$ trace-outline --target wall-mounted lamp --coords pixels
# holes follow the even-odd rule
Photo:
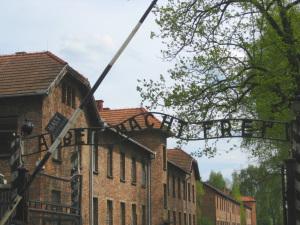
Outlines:
[[[34,124],[30,121],[26,119],[25,120],[21,128],[21,131],[22,135],[30,135],[32,133],[34,126]]]

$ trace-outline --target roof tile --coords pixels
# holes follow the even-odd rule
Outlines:
[[[168,160],[182,169],[187,172],[190,173],[192,168],[193,157],[191,156],[181,149],[168,149],[167,154]]]
[[[63,68],[67,63],[50,52],[46,51],[47,52],[27,53],[19,53],[11,55],[0,55],[0,77],[1,81],[0,86],[0,96],[2,97],[15,95],[16,93],[21,94],[29,94],[40,93],[47,90],[47,89],[51,83],[57,76]]]
[[[99,112],[102,119],[103,117],[104,121],[113,126],[121,123],[125,121],[130,118],[135,116],[135,119],[141,127],[143,129],[147,128],[146,124],[145,123],[145,119],[143,115],[144,114],[148,113],[148,111],[144,108],[134,108],[114,109],[108,109],[104,108],[103,110]],[[149,123],[154,124],[154,128],[160,128],[161,124],[161,123],[157,118],[153,117],[148,117],[148,119]],[[140,116],[136,116],[136,115],[138,115]]]

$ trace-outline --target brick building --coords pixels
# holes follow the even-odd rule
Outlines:
[[[256,201],[253,197],[249,196],[242,196],[241,199],[244,205],[249,206],[247,207],[251,208],[251,225],[256,225]]]
[[[164,224],[195,225],[196,221],[196,190],[195,188],[197,179],[199,182],[200,178],[197,162],[190,156],[182,150],[178,149],[171,149],[167,150],[167,138],[169,137],[169,133],[165,132],[161,129],[146,129],[147,125],[144,117],[135,117],[135,119],[143,130],[132,131],[128,136],[151,149],[155,154],[155,160],[152,160],[151,165],[151,204],[152,224]],[[127,120],[132,117],[147,112],[144,108],[111,109],[103,107],[103,101],[97,101],[100,114],[102,119],[107,123],[111,125],[115,125]],[[161,122],[156,117],[150,117],[150,122],[154,128],[158,128],[162,126]]]
[[[201,209],[201,216],[207,220],[211,221],[213,224],[220,225],[240,225],[241,221],[241,203],[232,198],[229,194],[223,192],[218,189],[207,183],[203,183],[203,187],[204,191],[202,202],[203,206]],[[252,208],[247,204],[243,204],[245,212],[245,219],[247,225],[256,225],[256,219],[255,205],[254,201],[252,201]],[[250,199],[254,200],[253,198]]]
[[[105,132],[95,133],[92,128],[101,126],[102,118],[107,124],[114,125],[137,114],[146,112],[144,108],[113,110],[103,109],[103,102],[91,100],[71,131],[67,134],[58,150],[47,163],[29,190],[28,204],[28,225],[41,224],[45,225],[64,224],[109,224],[152,224],[158,225],[170,223],[188,225],[195,224],[196,218],[195,195],[195,183],[200,177],[196,161],[180,149],[167,150],[166,141],[170,134],[160,129],[151,129],[140,131],[133,131],[129,134],[124,135],[114,129],[106,129]],[[31,53],[20,52],[13,55],[0,56],[0,165],[0,172],[10,184],[11,174],[9,163],[10,153],[10,144],[15,134],[20,134],[24,121],[32,121],[35,126],[31,135],[23,138],[24,145],[22,159],[26,168],[31,172],[36,164],[42,157],[46,150],[51,144],[53,138],[46,134],[46,127],[53,115],[57,112],[69,118],[81,100],[90,88],[89,82],[79,73],[61,59],[49,52]],[[161,122],[154,117],[149,116],[149,121],[157,128],[161,126]],[[146,126],[145,121],[140,119],[139,126]],[[175,196],[171,194],[172,186]],[[74,143],[70,141],[75,139]]]
[[[11,178],[9,162],[10,154],[10,144],[15,134],[20,134],[22,126],[26,120],[33,122],[34,128],[30,138],[23,138],[24,144],[23,155],[24,167],[31,172],[44,153],[46,145],[50,145],[51,141],[49,136],[40,137],[40,134],[45,133],[45,128],[52,116],[57,112],[69,118],[81,99],[87,92],[90,88],[87,80],[64,61],[56,56],[49,52],[31,53],[20,52],[13,55],[0,56],[0,75],[1,79],[0,84],[0,149],[0,173],[3,173],[9,184]],[[39,224],[41,220],[45,224],[51,224],[55,217],[59,218],[66,223],[75,224],[80,221],[77,209],[71,213],[72,205],[70,183],[71,179],[72,159],[77,158],[77,147],[66,147],[57,151],[45,166],[43,171],[39,175],[30,188],[28,201],[29,209],[29,219],[32,224]],[[79,118],[75,127],[81,127],[98,126],[100,122],[95,103],[91,102],[86,110]],[[55,216],[49,214],[57,210]],[[83,149],[88,148],[83,145]],[[68,216],[72,213],[72,217]]]
[[[167,153],[168,161],[168,200],[167,204],[169,221],[173,224],[184,225],[196,225],[196,181],[200,181],[200,176],[197,163],[193,158],[181,149],[168,149]]]

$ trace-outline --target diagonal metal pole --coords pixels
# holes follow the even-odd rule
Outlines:
[[[91,89],[82,101],[80,105],[74,112],[62,130],[41,160],[36,167],[33,172],[28,181],[24,186],[19,193],[16,198],[19,200],[35,179],[37,175],[41,170],[52,154],[55,152],[61,141],[66,134],[70,128],[74,126],[77,119],[84,107],[88,104],[92,97],[95,92],[105,78],[108,73],[111,69],[114,64],[120,56],[134,36],[141,26],[155,5],[158,0],[153,0],[138,22],[124,42],[103,71]],[[0,220],[0,225],[4,225],[9,217],[8,216]],[[18,201],[12,206],[15,207],[21,201]]]

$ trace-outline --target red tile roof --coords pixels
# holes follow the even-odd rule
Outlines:
[[[168,160],[170,161],[181,168],[185,171],[190,172],[192,168],[192,165],[193,157],[192,157],[181,149],[168,149],[167,154]]]
[[[191,173],[193,168],[194,168],[196,175],[197,178],[200,179],[200,176],[198,168],[197,161],[191,156],[187,153],[181,149],[177,149],[177,148],[175,149],[168,149],[167,153],[168,161],[172,163],[174,165],[178,167],[187,173]]]
[[[37,52],[31,53],[21,52],[10,55],[0,55],[0,98],[16,96],[37,95],[41,95],[48,94],[48,90],[53,82],[61,75],[65,75],[66,72],[79,82],[82,86],[84,91],[87,92],[90,88],[90,84],[86,78],[71,67],[66,62],[49,51]],[[97,111],[95,103],[91,101],[88,111],[93,113],[93,118],[99,123],[99,115]]]
[[[57,76],[66,64],[65,62],[55,57],[51,53],[47,52],[43,52],[39,53],[19,53],[12,55],[6,55],[0,56],[0,97],[6,96],[26,94],[36,94],[44,92],[49,86]]]
[[[256,201],[253,197],[249,196],[242,196],[241,199],[243,202],[255,202]]]
[[[215,193],[224,197],[229,200],[238,205],[242,205],[241,204],[238,200],[234,199],[231,195],[225,193],[213,186],[207,182],[202,182],[204,187],[208,188],[215,192]],[[250,207],[246,206],[244,206],[248,208]]]
[[[99,111],[101,118],[110,125],[116,125],[123,122],[128,119],[140,114],[144,114],[144,115],[149,112],[144,108],[134,108],[114,109],[108,109],[104,108],[103,110]],[[135,119],[141,127],[142,129],[147,128],[147,127],[145,123],[145,119],[143,115],[142,115],[135,117]],[[149,117],[147,118],[150,124],[154,123],[154,128],[160,128],[161,124],[159,120],[153,116],[154,117]]]
[[[28,53],[24,52],[20,52],[15,54],[9,55],[0,55],[0,97],[5,97],[21,95],[28,95],[45,94],[47,90],[50,85],[60,73],[68,64],[66,62],[50,52],[46,51],[44,52]],[[67,67],[72,70],[75,78],[87,85],[88,81],[81,75],[77,73],[70,67]]]

